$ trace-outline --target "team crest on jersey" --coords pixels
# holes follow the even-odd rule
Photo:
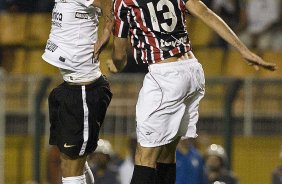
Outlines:
[[[89,18],[89,14],[88,13],[84,13],[76,12],[75,14],[75,18],[82,19],[88,19]]]

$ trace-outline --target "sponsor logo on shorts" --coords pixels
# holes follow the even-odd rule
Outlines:
[[[61,62],[65,62],[66,59],[64,57],[60,56],[59,59]]]
[[[64,148],[69,148],[77,146],[75,145],[70,145],[66,143],[64,144]]]
[[[53,52],[59,47],[57,45],[49,40],[48,40],[46,45],[46,49],[52,52]]]
[[[76,12],[75,14],[75,18],[82,19],[88,19],[89,18],[89,14],[88,13],[84,13]]]

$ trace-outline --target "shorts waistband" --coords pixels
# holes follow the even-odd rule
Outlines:
[[[95,87],[104,86],[109,86],[109,84],[107,78],[103,75],[101,75],[98,79],[93,81],[93,82],[90,83],[85,85],[77,84],[71,84],[65,81],[63,83],[64,86],[71,89],[78,89],[80,90],[82,86],[85,86],[86,89],[95,88]]]
[[[169,62],[157,64],[153,64],[148,66],[150,72],[151,71],[152,71],[164,68],[170,68],[177,67],[189,64],[198,63],[198,60],[195,58],[191,59],[181,60],[173,62]]]

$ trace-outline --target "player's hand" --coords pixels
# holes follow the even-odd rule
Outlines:
[[[266,69],[266,70],[275,71],[277,68],[276,64],[267,62],[265,62],[262,58],[251,52],[250,52],[246,54],[243,54],[244,59],[246,60],[247,64],[254,67],[256,69],[254,70],[259,70],[259,67]]]
[[[186,53],[184,53],[179,59],[178,57],[178,61],[184,60],[188,60],[192,58],[195,58],[194,54],[190,51]]]
[[[188,60],[189,58],[188,53],[183,54],[180,58],[176,59],[179,61],[184,60]]]
[[[115,65],[114,64],[112,59],[108,59],[106,62],[106,64],[110,72],[115,73],[119,72],[118,71]]]

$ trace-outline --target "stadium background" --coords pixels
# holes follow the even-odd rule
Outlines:
[[[261,70],[257,72],[246,66],[239,54],[232,49],[227,51],[220,48],[207,48],[206,44],[212,34],[211,30],[196,19],[191,18],[188,24],[188,28],[193,26],[193,30],[190,34],[195,54],[204,67],[207,79],[206,96],[201,103],[199,127],[200,134],[199,139],[201,138],[201,132],[208,136],[208,143],[226,144],[226,139],[233,132],[226,132],[226,98],[231,81],[239,79],[241,83],[231,104],[232,126],[234,137],[230,139],[232,168],[242,184],[270,184],[272,170],[282,162],[279,158],[279,152],[282,145],[282,67],[282,51],[265,50],[258,53],[266,60],[276,62],[280,69],[273,73]],[[0,45],[2,56],[1,66],[6,70],[0,74],[0,132],[0,183],[11,184],[23,184],[33,180],[38,171],[40,175],[40,183],[46,183],[47,179],[46,168],[46,160],[48,148],[48,113],[46,97],[50,90],[62,80],[56,69],[42,61],[41,57],[50,29],[50,14],[40,14],[11,13],[11,14],[0,14]],[[143,74],[121,74],[114,76],[108,72],[105,63],[106,59],[110,58],[111,42],[101,57],[101,69],[108,77],[111,82],[114,95],[100,137],[110,140],[116,152],[123,157],[126,155],[126,142],[135,127],[134,112],[137,94],[142,84]],[[38,94],[45,79],[51,79],[42,97],[42,104],[38,104]],[[36,149],[40,149],[39,162],[40,160],[39,171],[36,170]],[[39,141],[35,139],[41,131],[43,133]],[[206,146],[201,144],[200,148],[203,152]],[[40,122],[39,128],[36,122]]]

